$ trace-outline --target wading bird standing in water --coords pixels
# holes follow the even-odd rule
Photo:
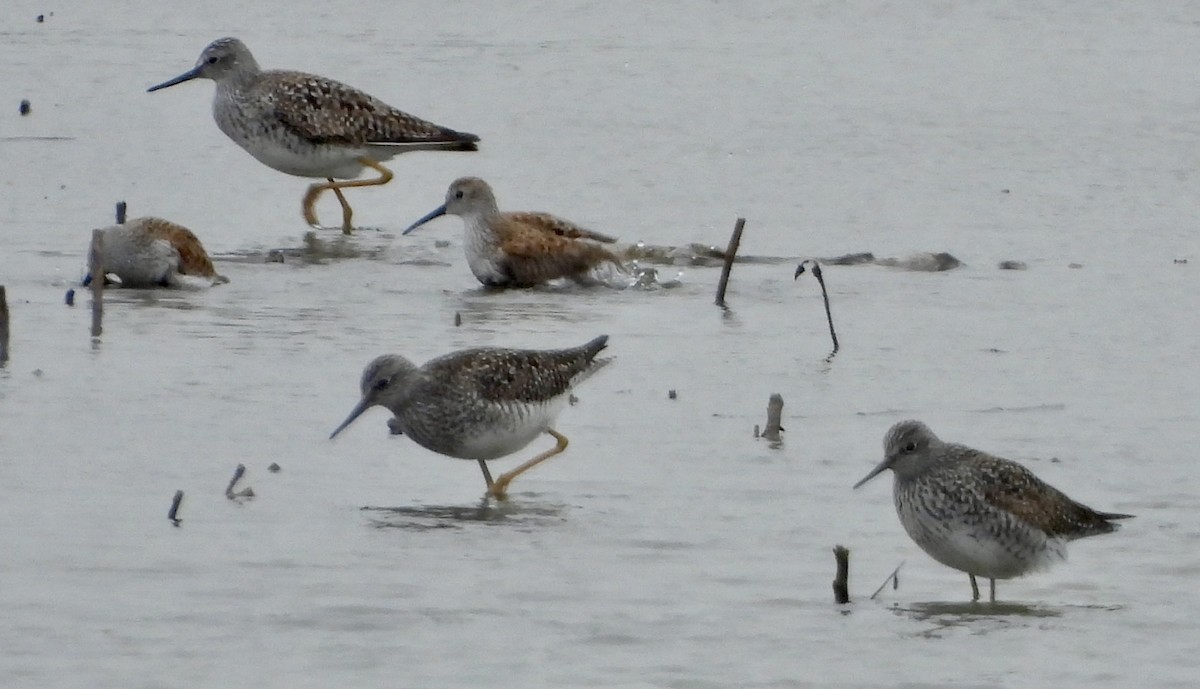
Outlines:
[[[532,287],[554,279],[567,278],[583,283],[597,281],[596,269],[608,266],[621,273],[626,271],[616,256],[595,242],[611,243],[616,240],[547,213],[529,212],[500,212],[492,188],[482,178],[466,177],[453,181],[446,194],[445,202],[405,230],[405,235],[435,218],[448,214],[461,216],[465,225],[464,248],[469,267],[481,284],[490,287]]]
[[[562,350],[534,350],[487,348],[461,350],[434,359],[419,367],[400,355],[386,355],[376,358],[364,370],[360,383],[362,397],[345,421],[329,436],[333,438],[372,406],[386,407],[394,416],[388,426],[428,449],[449,457],[477,460],[487,483],[489,496],[504,500],[509,483],[524,471],[565,450],[569,441],[553,427],[558,414],[567,405],[572,389],[612,360],[595,358],[607,345],[607,336],[600,336],[581,346]],[[544,432],[557,440],[555,446],[493,480],[485,461],[504,457],[522,449]]]
[[[855,485],[856,489],[888,468],[894,472],[894,501],[901,523],[909,535],[926,553],[944,565],[968,573],[975,602],[979,597],[976,575],[990,579],[990,600],[995,603],[995,582],[1046,568],[1065,557],[1068,541],[1117,531],[1119,524],[1113,522],[1133,515],[1097,512],[1048,485],[1020,464],[962,445],[942,442],[924,423],[910,420],[895,424],[884,437],[885,459]]]
[[[346,235],[352,232],[352,211],[342,192],[344,188],[383,185],[390,181],[394,174],[381,163],[401,153],[420,150],[477,151],[478,136],[443,127],[401,111],[353,87],[325,77],[293,71],[261,70],[248,48],[237,38],[220,38],[205,48],[193,69],[147,90],[151,92],[201,77],[217,82],[212,111],[219,129],[263,164],[285,173],[306,178],[323,178],[327,181],[311,185],[303,199],[303,216],[312,227],[319,227],[314,206],[322,191],[333,190],[344,213],[341,228]],[[372,168],[380,177],[363,180],[354,179],[366,168]]]

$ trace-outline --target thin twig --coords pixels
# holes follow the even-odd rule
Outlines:
[[[848,590],[849,562],[849,550],[841,545],[836,545],[833,550],[837,566],[835,578],[833,582],[834,597],[837,604],[846,604],[850,602]]]
[[[745,218],[738,217],[724,257],[724,261],[716,295],[715,304],[724,308],[726,306],[725,301],[725,296],[731,270],[740,242],[745,223]]]
[[[820,266],[815,260],[808,259],[799,264],[794,275],[794,279],[798,279],[800,275],[804,273],[806,265],[812,263],[812,273],[817,279],[821,289],[830,332],[833,346],[831,357],[839,351],[839,343],[833,323],[832,319],[830,303]]]
[[[886,586],[890,581],[893,585],[893,590],[897,589],[899,584],[898,579],[898,573],[905,562],[903,560],[884,581],[869,598],[873,601]]]

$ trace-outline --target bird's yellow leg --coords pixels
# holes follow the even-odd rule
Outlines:
[[[352,216],[352,210],[345,198],[341,190],[338,186],[331,187],[342,208],[343,220],[342,228],[343,234],[347,235],[351,234],[352,228],[351,220]],[[330,184],[335,180],[329,179]]]
[[[329,177],[326,182],[311,185],[304,196],[303,203],[303,212],[306,223],[315,228],[320,229],[315,210],[315,202],[322,192],[329,190],[333,190],[342,206],[343,212],[343,223],[342,230],[344,234],[351,234],[352,228],[350,221],[352,214],[352,210],[340,190],[345,188],[384,185],[389,182],[394,176],[390,170],[377,162],[368,158],[363,157],[358,159],[359,163],[380,173],[379,178],[361,180],[336,181]]]
[[[563,452],[568,444],[568,439],[553,429],[547,429],[547,433],[554,437],[557,441],[555,446],[520,465],[514,469],[499,476],[489,488],[487,495],[501,500],[506,499],[506,490],[508,485],[514,478],[549,458]]]

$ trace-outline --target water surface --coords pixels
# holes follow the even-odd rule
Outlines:
[[[1199,669],[1197,494],[1196,166],[1200,11],[1184,3],[953,4],[589,2],[288,4],[285,30],[272,3],[135,3],[54,7],[18,0],[0,9],[0,73],[12,109],[0,118],[0,275],[12,309],[12,361],[0,373],[0,674],[6,686],[851,687],[1191,686]],[[270,265],[242,259],[268,248],[300,246],[303,181],[267,170],[223,137],[210,118],[211,83],[194,83],[147,95],[144,88],[186,70],[212,38],[240,35],[264,65],[316,71],[354,84],[418,115],[483,136],[479,154],[403,156],[389,187],[348,192],[373,257]],[[378,409],[331,443],[326,436],[355,404],[361,367],[389,350],[420,361],[462,346],[573,346],[605,332],[618,362],[585,384],[559,422],[570,449],[514,483],[509,505],[480,508],[483,483],[475,463],[444,459],[389,434]],[[885,479],[849,490],[879,457],[885,429],[908,416],[925,420],[938,434],[1022,461],[1055,486],[1100,509],[1138,514],[1120,533],[1074,544],[1067,564],[1000,587],[1001,607],[969,606],[967,577],[933,563],[901,531]],[[684,265],[678,289],[481,291],[462,260],[460,221],[449,217],[408,238],[395,236],[466,173],[489,179],[503,208],[553,211],[630,242],[724,244],[736,216],[748,217],[743,252],[775,258],[949,250],[966,265],[940,274],[866,266],[825,268],[843,350],[831,361],[819,292],[809,277],[793,282],[794,262],[735,266],[726,312],[711,305],[718,270]],[[115,200],[195,229],[232,283],[203,293],[110,292],[102,340],[88,338],[87,295],[71,310],[61,298],[80,277],[89,229],[109,223]],[[753,439],[772,392],[785,397],[783,446]],[[851,606],[832,605],[833,545],[851,548]],[[258,497],[235,504],[221,492],[238,462]],[[164,519],[175,489],[186,491],[178,529]],[[899,587],[866,598],[903,559]],[[1005,259],[1025,261],[1028,271],[997,271]],[[326,221],[338,217],[332,197],[319,206]]]

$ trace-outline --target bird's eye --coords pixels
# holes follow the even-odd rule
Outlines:
[[[462,199],[465,193],[461,190],[457,190],[455,193],[455,198],[458,199]]]
[[[910,453],[915,451],[916,447],[915,442],[909,442],[904,446],[903,450]]]
[[[390,378],[382,378],[374,382],[372,387],[376,391],[381,391],[387,387],[390,383]]]
[[[206,62],[211,65],[215,64],[219,61],[219,57],[215,56],[211,56],[207,58]]]

